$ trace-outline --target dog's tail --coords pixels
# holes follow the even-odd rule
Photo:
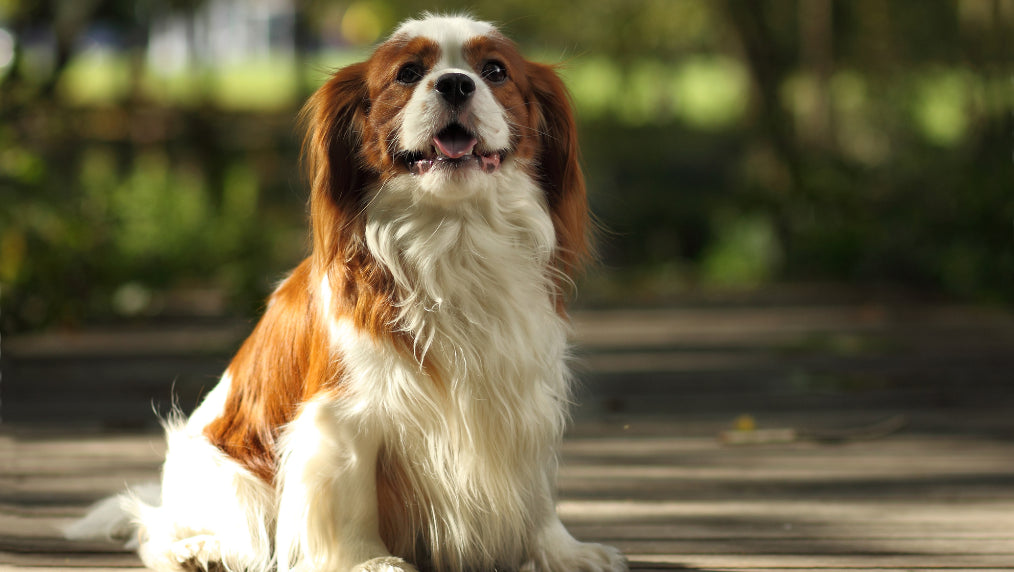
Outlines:
[[[138,545],[138,533],[141,517],[146,511],[160,504],[161,494],[161,486],[154,483],[132,487],[126,492],[100,501],[91,507],[84,517],[63,528],[63,533],[66,538],[73,540],[105,540],[125,542],[127,548],[136,549]]]

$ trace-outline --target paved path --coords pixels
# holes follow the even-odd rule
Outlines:
[[[559,511],[577,537],[615,544],[629,555],[634,570],[1014,570],[1014,318],[1007,314],[966,308],[892,308],[875,305],[848,305],[587,312],[576,315],[581,387],[574,425],[564,445]],[[0,428],[0,570],[131,570],[140,566],[135,556],[107,543],[68,544],[55,533],[58,525],[82,513],[88,504],[127,483],[156,479],[163,446],[150,421],[151,401],[163,399],[173,378],[182,400],[192,400],[209,386],[245,327],[219,324],[7,340],[4,349],[3,424]]]

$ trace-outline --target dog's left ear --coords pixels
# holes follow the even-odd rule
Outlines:
[[[557,236],[556,261],[558,268],[571,276],[579,272],[590,256],[590,220],[584,178],[580,168],[577,132],[568,91],[552,66],[532,62],[528,62],[526,71],[537,107],[538,127],[540,142],[538,159],[542,185],[546,193]]]

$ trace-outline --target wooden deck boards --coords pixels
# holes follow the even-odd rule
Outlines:
[[[1014,570],[1014,320],[1005,315],[941,312],[898,321],[864,309],[779,312],[774,309],[724,310],[662,313],[597,313],[578,316],[579,337],[584,343],[581,404],[563,449],[559,511],[576,537],[618,545],[630,558],[632,570]],[[28,386],[33,377],[60,370],[82,379],[81,363],[102,363],[112,375],[94,383],[110,392],[140,374],[137,360],[148,354],[188,371],[187,342],[175,338],[170,350],[137,346],[108,354],[108,339],[90,350],[46,340],[14,344],[17,376],[5,375],[6,393],[4,425],[0,425],[0,570],[141,570],[137,556],[109,543],[71,543],[60,538],[59,526],[82,514],[89,504],[130,484],[156,480],[164,446],[151,425],[122,424],[113,408],[83,406],[93,417],[44,417],[34,424],[25,412],[47,412],[47,399],[61,400],[59,379]],[[724,445],[719,436],[743,412],[753,415],[761,427],[794,429],[797,438],[789,442],[741,446]],[[149,414],[148,394],[125,397],[131,420]],[[905,420],[882,433],[865,431],[882,419]],[[116,359],[127,352],[130,371],[116,373]],[[218,358],[203,352],[199,359],[214,365]]]
[[[824,446],[805,442],[755,447],[726,447],[715,438],[689,437],[625,436],[623,426],[595,428],[602,436],[569,438],[564,448],[559,511],[576,536],[613,544],[626,551],[634,570],[679,569],[730,570],[813,569],[1014,569],[1014,443],[978,438],[931,435],[898,435],[868,442]],[[59,527],[84,511],[88,503],[127,484],[155,480],[163,448],[159,434],[109,437],[53,436],[3,441],[0,504],[0,565],[9,570],[138,569],[137,557],[109,543],[70,543],[59,538]]]

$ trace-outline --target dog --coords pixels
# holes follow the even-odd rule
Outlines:
[[[511,41],[490,24],[467,17],[426,15],[403,23],[367,60],[338,70],[309,100],[301,114],[307,129],[303,151],[309,181],[312,252],[274,291],[260,320],[215,387],[187,420],[178,414],[165,421],[168,445],[160,486],[139,487],[105,501],[67,531],[74,538],[101,535],[132,538],[145,565],[156,570],[305,571],[445,571],[502,570],[616,572],[628,567],[616,548],[574,540],[559,519],[554,508],[558,449],[565,427],[569,400],[567,292],[589,256],[589,214],[570,99],[553,67],[525,60]]]

